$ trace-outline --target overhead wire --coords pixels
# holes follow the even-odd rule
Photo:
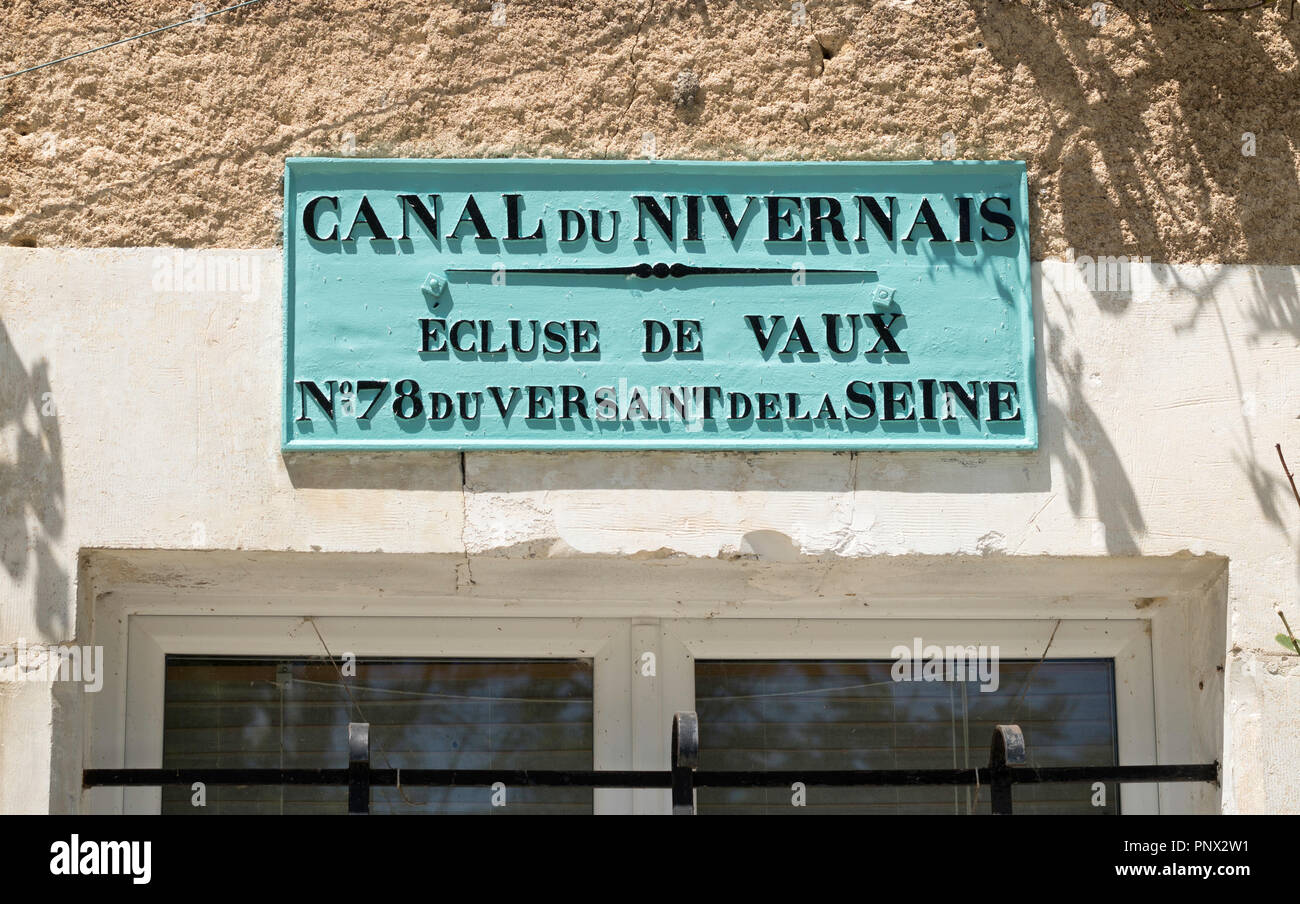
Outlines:
[[[1,81],[32,72],[103,50],[124,44],[184,25],[201,21],[211,17],[257,3],[264,2],[266,0],[244,0],[242,2],[181,21],[155,28],[142,33],[78,52],[0,76]]]

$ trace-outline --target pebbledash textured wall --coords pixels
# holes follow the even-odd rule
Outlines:
[[[649,132],[659,157],[814,159],[1009,158],[1029,161],[1036,254],[1132,254],[1164,261],[1292,263],[1300,257],[1285,211],[1299,206],[1300,24],[1271,9],[1227,15],[1190,11],[1181,0],[1119,0],[1095,9],[1092,0],[876,0],[872,2],[648,0],[434,0],[267,0],[252,7],[0,83],[0,237],[11,245],[257,247],[276,244],[282,158],[294,155],[643,157]],[[188,16],[192,4],[174,0],[9,0],[0,7],[0,71],[9,72]]]
[[[755,596],[826,592],[833,563],[887,557],[908,574],[958,554],[990,582],[969,614],[1016,615],[991,603],[1002,578],[1042,600],[1035,617],[1068,616],[1084,603],[1059,579],[1084,576],[1102,556],[1128,564],[1112,589],[1132,615],[1179,606],[1189,649],[1162,666],[1187,669],[1188,696],[1161,719],[1186,721],[1190,755],[1224,756],[1223,811],[1300,812],[1300,665],[1275,643],[1277,605],[1300,620],[1300,517],[1273,450],[1278,442],[1300,463],[1300,249],[1291,212],[1300,206],[1300,27],[1285,7],[1224,15],[1187,9],[1179,0],[1116,3],[948,0],[858,2],[400,2],[271,0],[0,83],[0,246],[0,301],[0,642],[85,640],[96,604],[89,575],[110,569],[98,550],[244,551],[233,570],[255,575],[257,556],[387,554],[464,557],[453,590],[472,594],[474,562],[495,559],[573,560],[596,581],[611,562],[755,560],[791,569],[776,584],[750,583]],[[523,156],[802,159],[1017,158],[1029,163],[1042,447],[1035,453],[508,453],[282,456],[278,450],[281,176],[286,155]],[[75,808],[82,703],[34,684],[0,685],[0,812]],[[0,75],[194,14],[190,2],[6,2],[0,9]],[[190,290],[158,278],[177,250],[234,268],[236,284]],[[889,589],[867,585],[839,592],[835,605],[866,606]],[[1033,562],[1067,562],[1040,586]],[[1178,600],[1151,589],[1167,571]],[[1088,266],[1103,256],[1123,256],[1116,271]]]

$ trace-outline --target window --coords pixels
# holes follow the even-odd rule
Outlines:
[[[969,768],[986,764],[993,725],[1014,722],[1023,728],[1031,766],[1116,765],[1116,733],[1113,661],[1097,659],[1000,662],[997,688],[984,691],[978,682],[957,680],[894,680],[894,661],[696,661],[695,669],[697,709],[701,726],[701,770],[855,770]],[[789,788],[702,789],[696,794],[699,813],[961,814],[990,812],[990,796],[968,787],[919,787],[805,788],[801,807],[791,806],[796,794]],[[1090,784],[1015,785],[1012,793],[1017,813],[1118,813],[1117,786],[1107,787],[1103,806],[1094,806]]]
[[[347,721],[372,723],[372,763],[378,768],[446,768],[666,770],[672,713],[696,709],[700,717],[703,769],[952,768],[987,764],[992,723],[1015,720],[1024,728],[1031,763],[1093,765],[1157,763],[1150,637],[1142,620],[810,618],[644,618],[337,616],[207,616],[156,614],[134,602],[118,634],[107,636],[105,687],[97,696],[88,767],[233,766],[344,767]],[[375,813],[669,812],[669,793],[663,789],[507,789],[506,807],[492,808],[490,788],[375,788],[371,807]],[[1001,675],[995,693],[963,681],[893,681],[891,650],[918,639],[926,643],[999,645]],[[963,787],[862,789],[808,788],[803,812],[984,812],[989,803]],[[1156,785],[1106,787],[1104,806],[1094,806],[1091,785],[1016,786],[1017,812],[1142,813],[1160,809]],[[342,812],[346,789],[208,787],[207,812]],[[192,812],[191,788],[91,788],[84,807],[93,812]],[[699,789],[700,812],[795,813],[791,790]],[[323,645],[337,662],[354,655],[357,674],[342,682]]]
[[[696,709],[700,718],[701,768],[777,769],[784,758],[792,768],[949,768],[987,764],[993,724],[1015,718],[1024,731],[1029,762],[1039,765],[1157,764],[1151,642],[1146,621],[1130,619],[789,619],[665,619],[662,630],[668,710]],[[997,646],[1001,676],[996,691],[982,694],[972,682],[894,681],[891,671],[897,646]],[[1104,805],[1096,807],[1090,785],[1016,786],[1012,795],[1018,812],[1158,813],[1160,785],[1105,786]],[[805,809],[842,806],[850,812],[966,812],[964,786],[954,801],[952,788],[874,789],[808,788]],[[696,800],[701,813],[729,810],[796,814],[792,790],[699,789]],[[976,808],[987,812],[986,791]]]
[[[345,677],[340,667],[324,658],[299,659],[169,656],[166,668],[163,763],[164,768],[336,768],[346,747],[349,721],[369,722],[372,762],[388,769],[592,769],[593,673],[589,659],[358,659]],[[371,813],[508,813],[575,814],[593,811],[590,788],[521,788],[508,791],[507,807],[492,807],[489,796],[475,788],[377,788],[372,789]],[[257,813],[262,814],[336,813],[346,809],[347,788],[311,786],[211,786],[205,807],[195,807],[188,787],[164,787],[162,812],[185,814]]]

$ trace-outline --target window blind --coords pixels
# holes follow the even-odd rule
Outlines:
[[[696,697],[700,723],[700,769],[743,770],[967,768],[987,764],[993,725],[1015,721],[1024,731],[1030,764],[1040,766],[1118,764],[1113,661],[1105,660],[1002,661],[997,691],[981,693],[979,683],[955,681],[894,681],[891,675],[892,661],[696,661]],[[850,814],[989,813],[988,789],[936,786],[901,788],[807,788],[805,806],[794,806],[791,789],[699,789],[697,800],[700,813],[772,814],[843,813]],[[1013,800],[1016,813],[1118,813],[1118,786],[1105,788],[1105,806],[1095,807],[1090,783],[1015,785]]]
[[[168,656],[166,666],[163,767],[308,768],[347,766],[347,722],[364,721],[371,723],[371,759],[376,768],[479,769],[593,769],[593,673],[590,661],[545,659],[357,659],[354,676],[343,677],[328,659]],[[377,788],[372,789],[371,813],[487,813],[505,815],[527,813],[590,813],[593,799],[589,788],[506,788],[506,807],[493,807],[487,788]],[[164,787],[163,812],[190,814],[247,813],[346,813],[346,788],[293,786],[207,787],[207,806],[195,807],[188,787]]]

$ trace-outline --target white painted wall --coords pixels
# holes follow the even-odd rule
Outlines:
[[[1069,263],[1035,265],[1042,448],[1037,453],[472,453],[463,458],[453,453],[307,454],[286,462],[278,452],[281,348],[280,258],[277,251],[188,251],[190,255],[252,255],[258,264],[256,285],[223,292],[156,291],[157,260],[173,249],[2,249],[0,260],[0,642],[86,638],[94,597],[79,583],[80,551],[101,548],[633,556],[665,551],[705,558],[740,554],[815,569],[813,558],[971,554],[991,557],[1216,555],[1229,559],[1226,628],[1211,606],[1186,611],[1185,647],[1203,646],[1202,663],[1224,656],[1225,811],[1300,812],[1300,779],[1291,768],[1300,749],[1300,668],[1271,638],[1282,628],[1273,609],[1281,604],[1300,628],[1300,517],[1273,450],[1278,441],[1300,467],[1300,267],[1138,265],[1130,293],[1089,291]],[[68,757],[69,720],[44,686],[0,684],[0,812],[43,811],[51,805],[51,762]],[[1064,592],[1044,583],[1044,598]]]

